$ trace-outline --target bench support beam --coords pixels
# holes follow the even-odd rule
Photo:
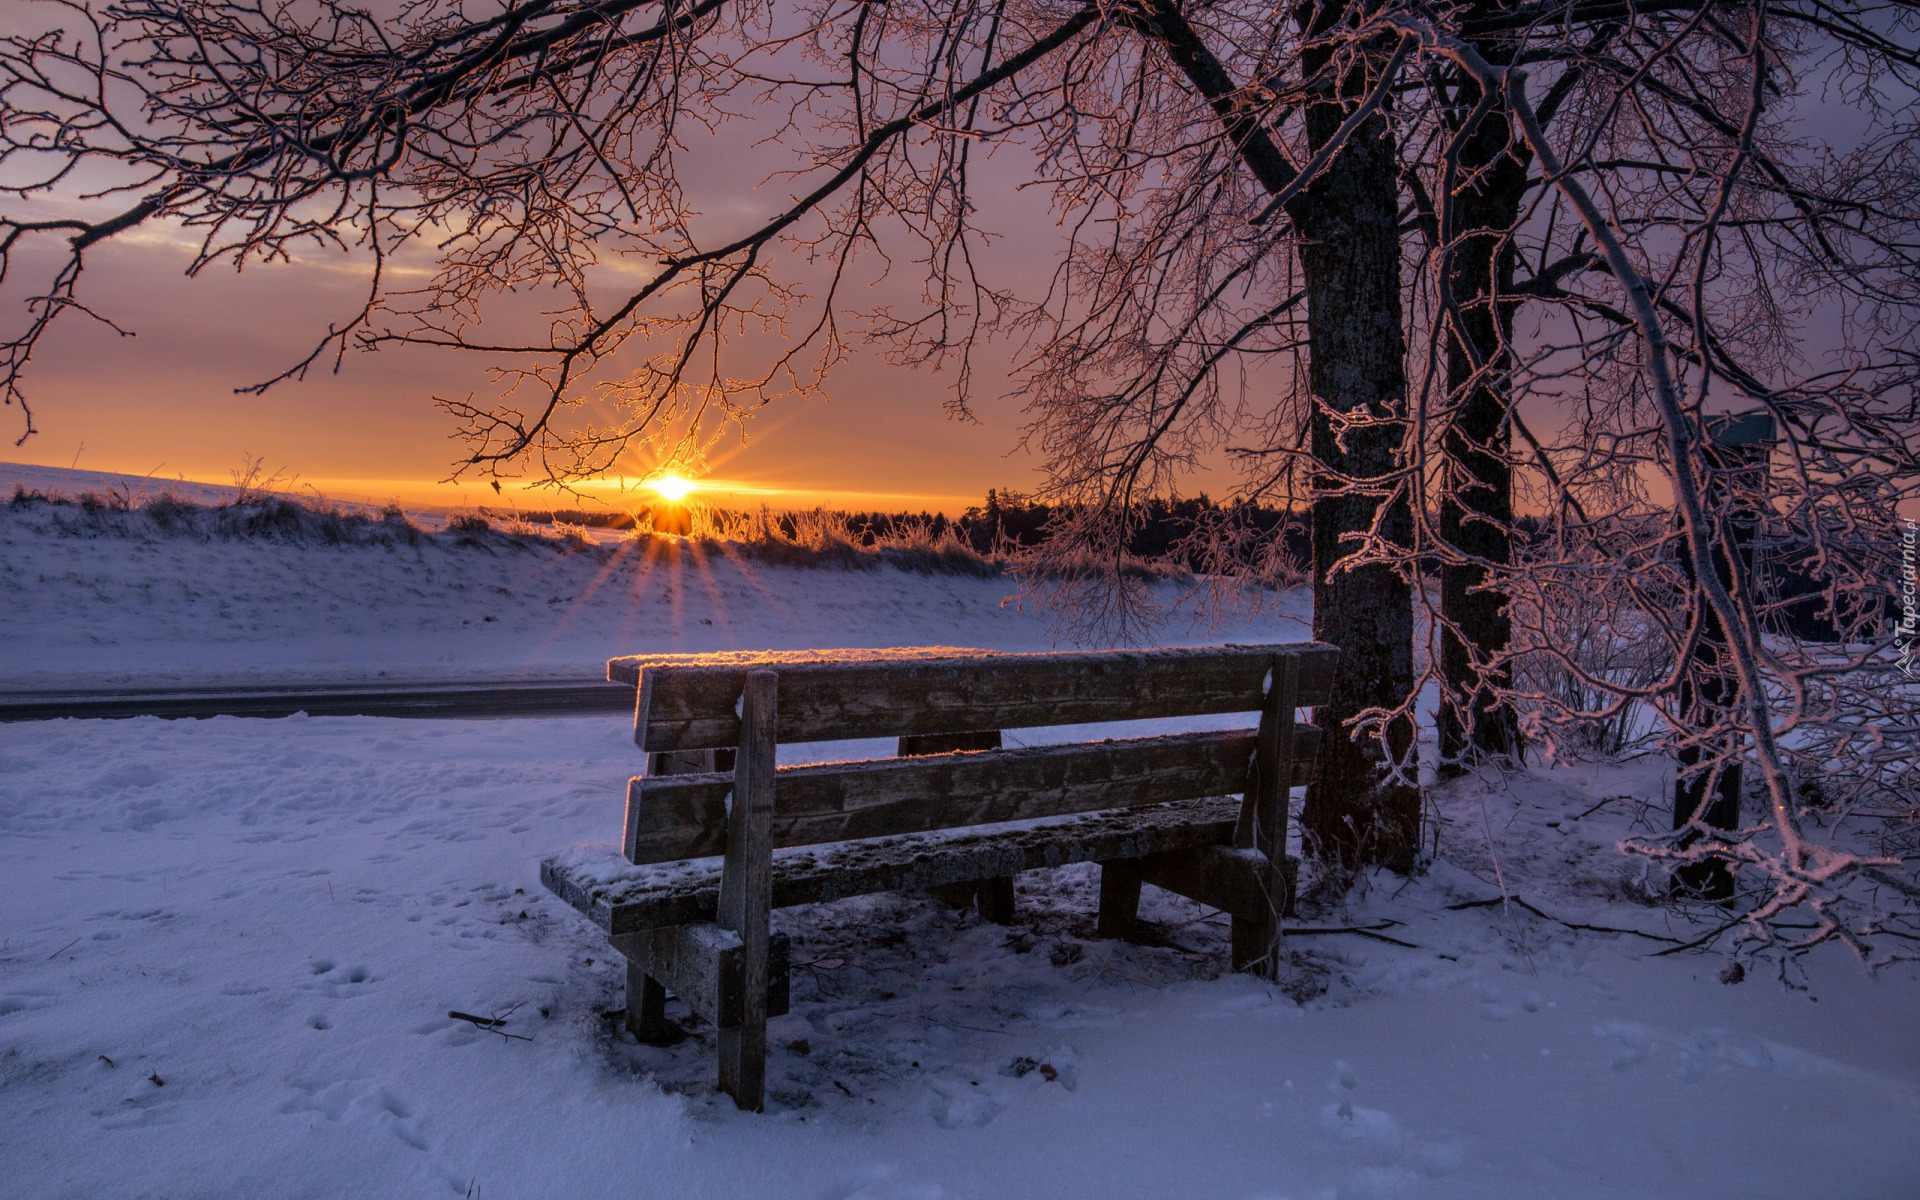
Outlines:
[[[667,1020],[665,1013],[667,990],[663,984],[629,959],[627,963],[627,1005],[625,1013],[625,1026],[642,1044],[665,1045],[678,1041],[684,1034],[677,1026]]]
[[[670,1045],[682,1039],[685,1032],[665,1017],[665,1006],[668,990],[661,978],[648,974],[647,965],[651,960],[652,939],[645,939],[646,952],[637,957],[627,952],[625,1027],[644,1045]],[[648,755],[647,775],[657,775],[713,772],[719,769],[718,750],[655,752]],[[731,768],[731,753],[727,752],[727,766]]]
[[[642,1041],[677,1040],[679,1032],[664,1019],[664,1002],[668,992],[684,1001],[697,1015],[720,1030],[738,1025],[744,1020],[744,946],[737,934],[703,922],[612,936],[610,942],[628,961],[628,996],[627,1025]],[[767,981],[763,991],[768,1016],[778,1016],[788,1011],[790,946],[785,935],[770,936]]]
[[[1235,971],[1249,971],[1271,979],[1278,968],[1279,919],[1291,891],[1294,862],[1287,860],[1272,864],[1261,851],[1212,845],[1196,849],[1158,854],[1127,863],[1103,864],[1100,925],[1101,936],[1123,937],[1132,932],[1138,897],[1138,879],[1228,913],[1232,919],[1232,966]],[[1108,914],[1110,893],[1114,901],[1112,919]]]

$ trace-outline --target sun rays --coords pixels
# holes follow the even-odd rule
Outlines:
[[[697,482],[675,474],[668,474],[648,481],[646,486],[669,502],[678,503],[697,490],[700,486]]]

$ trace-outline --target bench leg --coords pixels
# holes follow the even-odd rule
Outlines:
[[[627,1003],[624,1026],[642,1043],[653,1045],[670,1045],[685,1038],[685,1032],[665,1018],[666,987],[632,962],[627,963]]]
[[[763,1111],[764,1104],[767,1044],[766,1026],[763,1019],[718,1031],[719,1069],[719,1088],[733,1097],[738,1107],[748,1111]]]
[[[1005,926],[1013,924],[1015,911],[1015,896],[1014,881],[1011,876],[1002,876],[978,881],[976,895],[976,908],[981,918],[991,923]]]
[[[1097,935],[1104,939],[1128,939],[1135,934],[1143,878],[1138,865],[1129,859],[1101,863],[1099,905],[1097,921]]]
[[[1278,979],[1279,951],[1276,923],[1269,917],[1255,918],[1233,916],[1231,926],[1231,964],[1234,971],[1251,973],[1269,981]]]
[[[1270,968],[1273,964],[1271,941],[1271,921],[1235,916],[1231,922],[1231,963],[1233,971],[1254,973],[1264,978],[1272,978],[1274,973]]]

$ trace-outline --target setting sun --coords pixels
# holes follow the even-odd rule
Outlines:
[[[675,475],[669,475],[649,481],[647,485],[665,499],[672,502],[677,502],[682,500],[697,488],[697,483]]]

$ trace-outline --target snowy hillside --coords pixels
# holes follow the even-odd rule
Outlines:
[[[1058,644],[1048,621],[1007,579],[894,570],[782,567],[721,548],[619,539],[585,546],[550,536],[466,538],[442,531],[422,537],[405,523],[396,537],[377,522],[358,534],[366,543],[330,544],[315,538],[209,538],[156,527],[150,511],[89,513],[80,506],[0,503],[0,689],[335,679],[602,678],[607,658],[634,652],[946,644],[1045,650]],[[1271,617],[1255,625],[1174,623],[1163,632],[1175,641],[1300,640],[1308,636],[1304,620]]]
[[[597,931],[538,885],[537,860],[566,845],[613,838],[638,754],[620,717],[457,722],[298,717],[284,720],[70,721],[0,727],[0,1197],[726,1197],[816,1200],[1248,1200],[1281,1197],[1823,1197],[1898,1200],[1920,1194],[1920,981],[1910,967],[1869,978],[1841,954],[1817,956],[1802,977],[1721,982],[1722,958],[1665,951],[1712,928],[1640,903],[1636,870],[1611,848],[1660,798],[1662,765],[1557,772],[1436,791],[1440,860],[1423,877],[1375,879],[1344,907],[1306,913],[1302,935],[1279,987],[1224,973],[1227,929],[1218,915],[1148,888],[1149,945],[1096,940],[1092,868],[1022,876],[1017,924],[1002,929],[915,895],[879,896],[775,914],[794,941],[794,1011],[774,1021],[769,1113],[749,1116],[713,1092],[710,1030],[672,1049],[643,1048],[616,1031],[622,973]],[[585,553],[559,545],[324,545],[80,534],[0,507],[0,687],[223,680],[597,676],[607,656],[645,651],[946,644],[1028,650],[1055,644],[1046,621],[996,580],[895,570],[804,570],[710,556]],[[1283,617],[1168,632],[1183,642],[1303,638],[1297,600]],[[871,745],[803,747],[819,759],[874,752]],[[506,1019],[495,1033],[446,1015],[452,1010]]]

